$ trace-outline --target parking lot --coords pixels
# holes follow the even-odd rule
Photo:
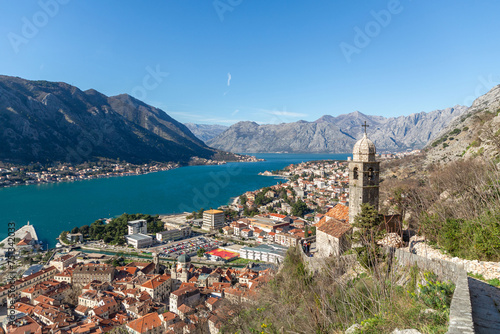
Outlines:
[[[183,254],[194,255],[196,254],[198,249],[202,248],[208,251],[218,248],[223,242],[215,240],[202,236],[193,237],[193,238],[170,242],[166,244],[159,246],[152,247],[149,251],[154,251],[158,253],[160,257],[168,258],[172,258],[174,259]]]

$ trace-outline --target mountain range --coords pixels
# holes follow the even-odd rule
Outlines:
[[[246,121],[236,123],[220,134],[206,142],[209,146],[230,152],[249,153],[270,153],[277,152],[300,153],[344,153],[351,152],[356,141],[361,138],[365,121],[369,126],[367,131],[369,138],[373,140],[379,151],[402,151],[410,149],[421,149],[430,141],[434,139],[454,119],[466,113],[468,107],[458,105],[451,108],[433,111],[428,113],[422,112],[404,116],[388,118],[380,116],[366,115],[358,111],[337,116],[324,115],[316,121],[310,122],[303,120],[291,123],[271,124],[258,124],[254,122]]]
[[[119,159],[132,163],[144,163],[153,161],[187,163],[194,157],[209,159],[222,152],[209,147],[189,131],[187,127],[173,119],[163,111],[125,94],[109,97],[92,89],[83,91],[66,83],[42,81],[31,81],[11,76],[0,76],[0,160],[14,163],[47,162],[67,162],[76,163],[99,159]]]
[[[197,137],[203,141],[206,142],[219,135],[229,128],[227,126],[215,124],[200,124],[188,123],[184,123],[185,126]]]

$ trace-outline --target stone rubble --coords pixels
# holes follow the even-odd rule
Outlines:
[[[414,254],[431,259],[440,259],[455,263],[463,266],[465,271],[482,275],[487,280],[496,278],[500,279],[500,262],[489,262],[483,261],[462,259],[444,254],[439,250],[433,248],[425,242],[425,238],[421,236],[413,236],[410,240],[409,246],[402,249],[409,252],[411,247]]]
[[[377,242],[378,244],[382,246],[395,248],[399,248],[403,247],[403,241],[401,237],[396,233],[389,233],[385,235],[383,239]]]

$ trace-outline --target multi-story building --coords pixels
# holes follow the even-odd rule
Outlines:
[[[20,296],[21,291],[34,285],[40,282],[53,278],[57,271],[55,267],[51,266],[51,267],[43,269],[35,273],[17,280],[11,284],[7,284],[1,287],[0,288],[0,304],[11,303],[13,298],[14,299]],[[12,299],[9,302],[8,298]]]
[[[288,247],[283,246],[274,244],[268,245],[259,245],[255,247],[245,247],[241,248],[239,252],[241,258],[249,259],[275,263],[283,263]]]
[[[184,304],[188,306],[193,306],[197,304],[200,299],[200,292],[198,288],[192,286],[188,286],[184,288],[178,289],[170,294],[170,310],[168,311],[178,314],[178,307]]]
[[[127,223],[128,227],[128,233],[129,235],[140,234],[147,234],[147,221],[143,219],[138,220],[130,221]]]
[[[50,261],[50,265],[54,266],[60,273],[62,272],[72,264],[76,264],[77,260],[77,256],[72,254],[67,254]]]
[[[225,226],[225,219],[224,212],[221,210],[208,210],[203,212],[203,224],[202,228],[206,230],[217,230]]]
[[[159,232],[156,233],[156,238],[157,240],[162,242],[181,239],[186,238],[190,236],[192,232],[190,226],[182,226],[178,228],[172,228],[165,231]]]
[[[299,241],[301,238],[300,236],[287,233],[276,233],[274,237],[274,242],[281,245],[288,246],[292,246],[292,247],[296,246]]]
[[[170,293],[171,289],[172,282],[170,276],[166,275],[156,275],[156,276],[142,284],[140,287],[140,291],[146,291],[150,295],[153,300],[160,301],[164,300],[168,295]]]
[[[114,278],[115,274],[115,269],[113,266],[102,264],[85,264],[74,269],[73,274],[73,284],[83,286],[95,280],[102,282],[112,282]]]
[[[153,244],[153,237],[140,233],[138,234],[134,234],[125,236],[127,243],[137,249],[147,247]]]

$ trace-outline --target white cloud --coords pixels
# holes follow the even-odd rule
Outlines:
[[[239,109],[237,109],[230,115],[234,115],[233,116],[239,112]]]
[[[231,76],[232,75],[228,72],[227,76],[228,76],[227,82],[227,86],[230,86]]]
[[[273,110],[259,109],[259,111],[276,116],[295,117],[304,117],[308,116],[307,114],[303,113],[292,112],[281,110],[283,111],[277,110]]]

